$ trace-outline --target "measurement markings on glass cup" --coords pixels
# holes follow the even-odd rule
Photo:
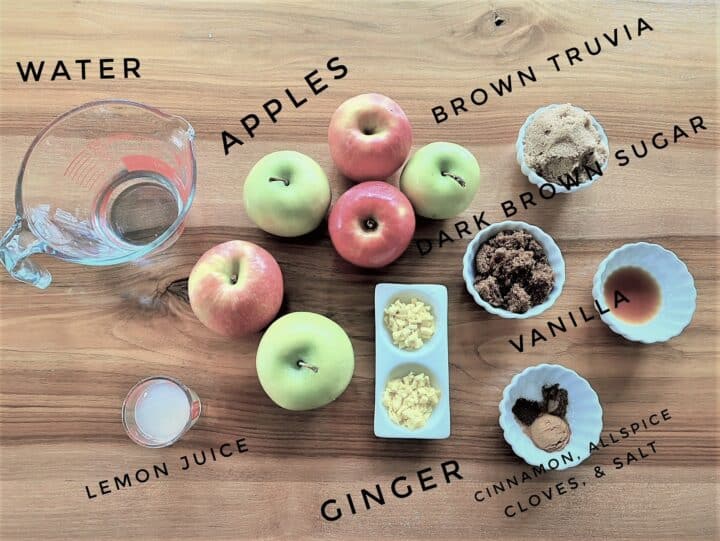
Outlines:
[[[104,141],[93,141],[83,148],[79,153],[68,165],[64,173],[65,176],[81,187],[88,189],[92,188],[99,179],[108,177],[102,173],[113,168],[112,159],[107,152]]]

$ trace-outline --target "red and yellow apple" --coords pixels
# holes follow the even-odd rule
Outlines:
[[[282,303],[284,289],[282,272],[276,260],[267,250],[248,241],[233,240],[215,246],[202,255],[191,271],[188,282],[188,290],[191,307],[198,319],[208,328],[221,335],[229,337],[238,337],[258,332],[268,325],[276,316]]]
[[[381,94],[371,93],[356,96],[347,100],[339,106],[332,116],[328,130],[328,139],[331,156],[340,173],[357,182],[387,178],[402,166],[409,154],[412,144],[412,131],[410,123],[404,112],[396,102]]]
[[[371,181],[356,185],[343,194],[332,209],[329,219],[329,232],[333,246],[342,258],[360,267],[373,268],[383,267],[395,261],[407,248],[415,232],[415,216],[412,205],[405,195],[392,185],[379,181]]]

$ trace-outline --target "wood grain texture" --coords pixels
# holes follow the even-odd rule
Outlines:
[[[71,2],[2,2],[0,56],[0,219],[9,226],[15,210],[11,196],[20,161],[33,136],[58,114],[83,102],[106,97],[128,97],[186,117],[197,130],[198,193],[183,236],[170,250],[143,262],[113,268],[81,268],[43,257],[55,280],[45,293],[0,275],[1,538],[6,539],[397,539],[636,539],[717,537],[718,430],[717,161],[717,6],[713,1],[494,2],[101,2],[78,0]],[[552,310],[532,320],[508,321],[487,315],[465,294],[459,270],[467,238],[448,243],[422,258],[412,246],[398,262],[382,271],[362,272],[339,260],[324,229],[298,241],[275,240],[252,226],[242,208],[242,181],[252,165],[267,152],[290,148],[309,154],[329,172],[335,200],[349,184],[338,175],[329,158],[325,134],[330,115],[344,99],[369,90],[389,94],[401,104],[414,124],[414,148],[436,140],[451,140],[470,148],[480,163],[485,180],[464,220],[485,209],[488,222],[503,219],[500,203],[531,188],[513,159],[516,133],[527,115],[547,103],[571,102],[589,109],[602,123],[615,150],[701,115],[709,129],[621,168],[614,159],[603,179],[590,189],[541,203],[514,216],[545,228],[561,246],[567,265],[566,289]],[[233,237],[260,243],[275,255],[284,271],[287,294],[283,311],[308,310],[328,315],[349,331],[356,353],[356,374],[343,397],[322,410],[295,414],[276,408],[264,394],[255,375],[254,354],[260,336],[233,342],[213,335],[192,316],[181,285],[201,252]],[[374,352],[371,306],[374,284],[383,281],[444,283],[449,290],[452,437],[444,442],[379,441],[372,434]],[[514,373],[539,362],[559,362],[585,376],[601,397],[606,431],[613,431],[667,407],[673,420],[596,454],[569,473],[552,473],[479,504],[474,492],[528,468],[505,444],[497,420],[500,395]],[[507,341],[579,306],[592,307],[591,284],[596,267],[610,250],[637,239],[658,242],[679,254],[694,275],[698,292],[698,310],[687,332],[663,345],[628,344],[595,319],[520,355]],[[140,378],[159,373],[177,376],[201,396],[205,412],[182,442],[164,451],[134,446],[123,432],[118,412],[125,393]],[[320,519],[319,504],[430,467],[450,459],[459,461],[464,479],[407,497],[331,523]],[[282,111],[277,124],[265,123],[253,139],[224,157],[220,131],[241,132],[240,119],[288,88],[307,91],[302,77],[339,55],[350,73],[299,109]],[[15,61],[140,57],[141,79],[21,83]],[[437,126],[429,110],[512,72],[537,66],[538,81]],[[641,15],[654,29],[558,72],[544,59],[626,24],[632,29]],[[167,460],[171,475],[88,501],[83,487]],[[588,485],[509,520],[502,509],[574,474]],[[249,452],[179,473],[178,457],[245,436]],[[613,471],[612,458],[655,439],[658,454],[624,469]],[[417,239],[453,231],[455,221],[418,223]],[[594,480],[595,465],[609,472],[605,479]]]

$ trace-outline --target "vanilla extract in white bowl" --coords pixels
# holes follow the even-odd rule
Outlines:
[[[641,242],[625,245],[611,252],[600,264],[593,280],[593,296],[596,300],[604,299],[609,311],[600,313],[601,319],[615,332],[630,340],[646,343],[664,342],[680,334],[691,322],[696,306],[697,295],[693,278],[685,264],[672,252],[657,244]]]
[[[656,316],[662,303],[662,293],[656,280],[647,272],[640,267],[632,266],[626,266],[617,269],[609,275],[603,286],[603,294],[605,303],[617,318],[632,324],[642,324],[648,322]],[[623,292],[632,297],[633,301],[623,301],[622,297],[616,298],[616,292]]]

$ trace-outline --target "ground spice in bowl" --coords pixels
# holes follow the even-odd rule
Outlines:
[[[512,408],[513,413],[516,417],[525,427],[525,431],[537,447],[547,452],[554,452],[563,449],[570,440],[571,433],[569,425],[564,418],[567,412],[568,402],[568,393],[557,384],[542,386],[543,401],[541,402],[520,398],[516,400]]]

